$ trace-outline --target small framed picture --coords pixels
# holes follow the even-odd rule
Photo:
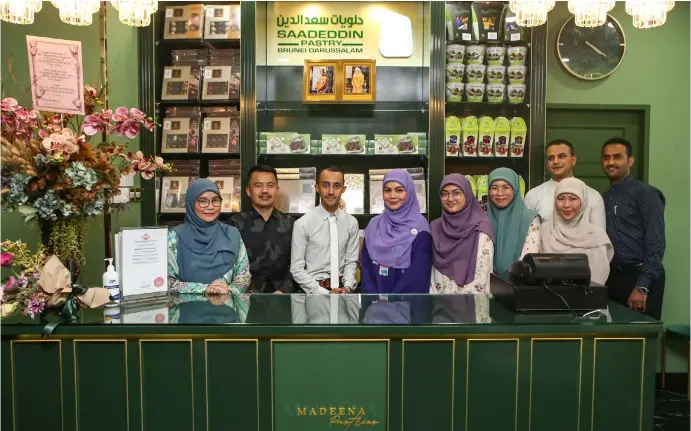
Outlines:
[[[343,81],[343,91],[342,100],[347,102],[374,103],[376,99],[376,60],[365,60],[356,59],[352,60],[341,60],[341,74]]]
[[[303,102],[307,103],[332,102],[340,100],[339,75],[339,61],[335,60],[324,60],[320,61],[312,60],[305,60],[303,75]]]

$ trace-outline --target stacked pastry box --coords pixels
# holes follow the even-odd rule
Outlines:
[[[523,157],[525,152],[527,129],[525,120],[519,116],[509,119],[505,117],[492,118],[487,116],[482,116],[478,119],[474,116],[468,116],[461,119],[455,116],[448,116],[446,120],[445,128],[446,140],[446,155],[453,157]]]
[[[488,181],[488,175],[465,175],[469,181],[473,192],[481,206],[487,212],[489,186]],[[525,195],[525,182],[523,178],[519,174],[519,179],[521,196],[524,197]]]
[[[200,176],[200,160],[179,160],[171,162],[174,167],[170,174],[163,177],[161,181],[160,194],[160,213],[185,213],[186,201],[186,191],[190,183]],[[223,200],[221,208],[221,213],[240,212],[240,194],[241,190],[240,177],[241,173],[239,159],[209,160],[209,179],[215,182],[219,189]]]
[[[311,140],[312,135],[295,132],[260,132],[258,136],[258,154],[307,154],[318,155],[341,154],[361,155],[384,154],[427,154],[427,133],[412,132],[400,135],[383,135],[375,134],[374,139],[370,140],[363,134],[323,134],[320,139]]]
[[[317,171],[315,167],[303,167],[301,168],[277,168],[280,191],[276,199],[275,207],[279,210],[286,213],[300,214],[305,213],[313,208],[315,204],[316,193],[315,188]]]
[[[168,107],[164,113],[161,152],[165,154],[176,153],[206,153],[239,153],[240,118],[236,107]]]
[[[239,49],[222,49],[216,50],[196,49],[188,50],[172,50],[171,55],[171,64],[164,67],[161,96],[161,100],[220,100],[239,99],[240,71],[240,54]]]
[[[393,169],[370,169],[368,173],[369,177],[370,200],[369,209],[369,214],[380,214],[384,211],[383,188],[383,180],[385,175]],[[413,179],[415,187],[415,191],[419,204],[420,210],[423,214],[427,212],[426,198],[427,198],[425,173],[423,168],[403,168],[410,173]]]
[[[213,5],[193,4],[167,5],[165,13],[165,20],[164,39],[209,39],[240,39],[240,5]]]

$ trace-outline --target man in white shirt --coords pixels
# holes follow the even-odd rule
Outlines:
[[[557,183],[565,178],[573,177],[573,169],[576,164],[577,159],[571,143],[563,138],[548,142],[546,150],[546,165],[552,179],[530,190],[524,198],[525,205],[531,209],[537,211],[543,223],[552,218],[555,205],[555,198],[554,194]],[[589,222],[606,229],[606,220],[604,202],[601,194],[592,188],[588,186],[587,193]]]
[[[348,293],[354,289],[356,282],[355,278],[359,251],[359,227],[356,219],[339,208],[342,193],[345,191],[344,176],[339,168],[327,168],[320,171],[315,188],[320,197],[320,205],[311,210],[295,222],[293,229],[290,269],[294,279],[307,294]]]

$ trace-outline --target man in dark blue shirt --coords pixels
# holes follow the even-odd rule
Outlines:
[[[614,256],[610,265],[610,272],[607,283],[610,299],[642,312],[659,320],[661,316],[665,281],[665,274],[662,262],[665,250],[665,230],[664,217],[665,197],[657,188],[629,177],[629,171],[634,162],[631,143],[624,138],[611,138],[603,144],[601,164],[612,186],[604,195],[607,226],[607,233],[614,247]]]

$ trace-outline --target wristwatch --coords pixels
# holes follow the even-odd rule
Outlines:
[[[647,295],[649,292],[649,288],[641,286],[637,286],[636,288],[640,294],[645,295]]]

